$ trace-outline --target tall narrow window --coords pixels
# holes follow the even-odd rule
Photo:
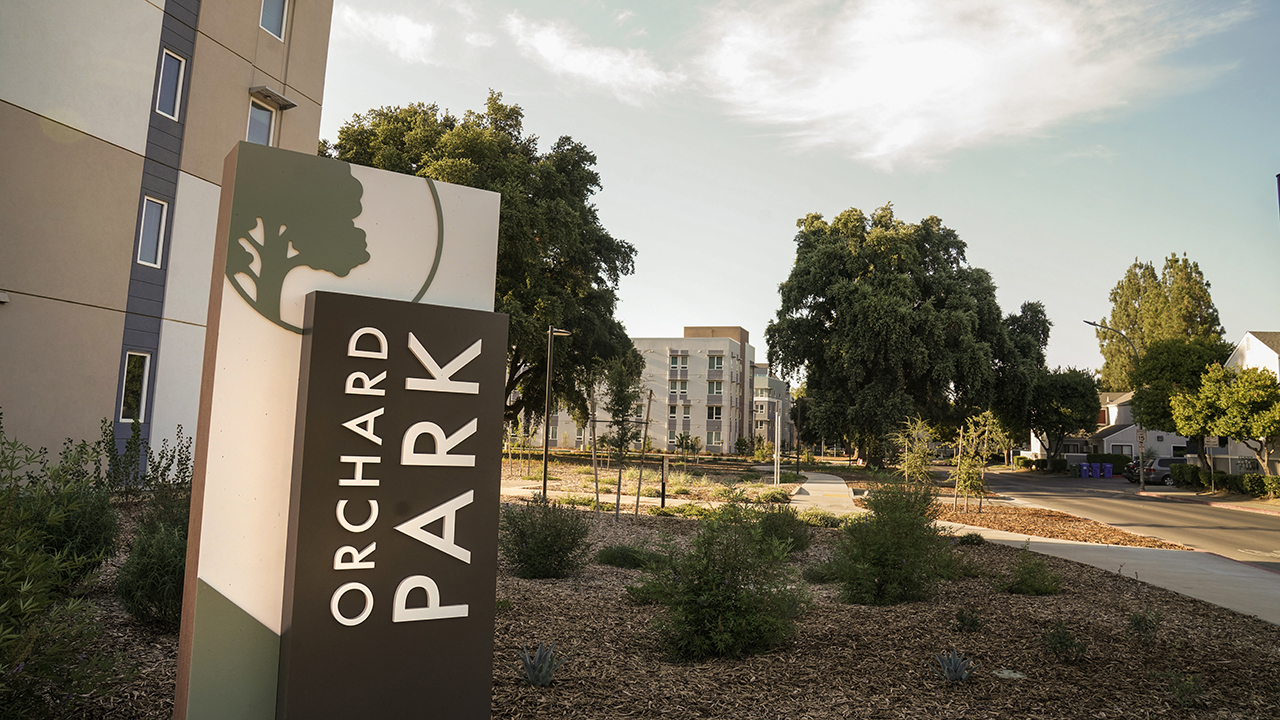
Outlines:
[[[124,376],[124,383],[119,418],[120,422],[129,422],[136,419],[140,422],[145,422],[145,404],[150,355],[142,353],[128,352],[126,356],[126,364]]]
[[[160,267],[160,263],[167,208],[167,203],[146,196],[143,203],[142,218],[140,223],[137,262],[154,267]]]
[[[287,6],[287,0],[263,0],[260,23],[261,27],[279,39],[283,39],[285,19],[285,13]]]
[[[163,51],[157,89],[157,98],[156,111],[174,120],[178,120],[185,61],[168,50]]]
[[[245,139],[249,142],[267,146],[271,145],[274,116],[274,110],[256,101],[251,101],[247,135]]]

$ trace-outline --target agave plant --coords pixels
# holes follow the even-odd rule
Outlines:
[[[973,661],[961,653],[950,651],[949,653],[935,655],[938,666],[930,665],[934,672],[944,679],[951,682],[961,682],[969,678],[976,666]]]
[[[554,644],[545,647],[540,643],[536,651],[531,655],[527,647],[518,652],[520,666],[527,681],[534,686],[545,686],[551,683],[558,668],[567,660],[566,656],[556,654]]]

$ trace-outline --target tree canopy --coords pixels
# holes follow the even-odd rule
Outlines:
[[[1136,388],[1132,402],[1134,420],[1148,428],[1174,433],[1179,431],[1172,412],[1171,398],[1179,392],[1197,392],[1201,385],[1201,378],[1210,366],[1225,363],[1233,349],[1231,343],[1205,338],[1170,338],[1152,343],[1140,358],[1131,377]],[[1199,444],[1198,454],[1204,467],[1209,466],[1203,444],[1203,434],[1189,435]]]
[[[1058,369],[1050,371],[1043,370],[1035,383],[1028,416],[1031,429],[1040,438],[1050,457],[1060,457],[1063,441],[1067,436],[1096,431],[1101,406],[1095,381],[1091,373],[1073,368]]]
[[[879,461],[882,443],[906,418],[917,416],[928,422],[958,422],[969,414],[997,406],[999,414],[1017,418],[1025,414],[1034,367],[1043,366],[1043,352],[1050,325],[1039,303],[1024,305],[1020,315],[1003,318],[989,273],[965,263],[965,243],[935,216],[913,224],[896,219],[889,204],[868,215],[852,207],[828,222],[815,212],[797,221],[796,258],[789,278],[780,286],[781,306],[766,331],[770,363],[786,376],[803,371],[806,383],[805,430],[850,443],[873,463]],[[1008,390],[997,391],[1007,380]]]
[[[1280,446],[1280,383],[1274,373],[1264,368],[1237,369],[1214,364],[1202,377],[1198,391],[1181,391],[1172,397],[1171,406],[1178,433],[1185,436],[1218,435],[1230,437],[1250,448],[1258,460],[1264,474],[1271,474],[1270,459]]]
[[[1221,341],[1224,332],[1210,294],[1210,286],[1196,262],[1171,253],[1158,276],[1151,263],[1135,260],[1108,296],[1112,305],[1110,318],[1102,323],[1125,334],[1140,355],[1153,343],[1170,338],[1201,338],[1212,341]],[[1099,329],[1096,334],[1104,361],[1101,376],[1101,387],[1107,391],[1127,391],[1134,387],[1130,376],[1134,369],[1134,354],[1128,343],[1115,333]]]
[[[591,198],[601,187],[594,153],[565,135],[544,152],[538,149],[538,137],[524,134],[522,108],[502,103],[502,94],[490,91],[484,112],[468,112],[460,119],[430,103],[378,108],[354,117],[341,127],[336,144],[321,143],[320,152],[348,162],[499,192],[502,196],[498,243],[495,310],[510,315],[506,416],[508,420],[541,415],[546,382],[546,337],[548,325],[569,330],[573,335],[555,341],[552,386],[553,397],[579,415],[585,415],[590,384],[599,380],[601,373],[584,371],[635,351],[622,325],[615,317],[618,280],[634,271],[634,246],[613,236],[602,226]]]

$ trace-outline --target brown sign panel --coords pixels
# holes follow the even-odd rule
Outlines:
[[[487,312],[316,291],[307,297],[288,538],[277,718],[392,717],[488,718],[490,712],[502,421],[508,316]]]

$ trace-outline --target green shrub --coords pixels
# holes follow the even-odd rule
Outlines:
[[[1127,619],[1129,633],[1148,642],[1155,640],[1162,621],[1162,616],[1157,610],[1148,612],[1136,612],[1129,615]]]
[[[160,523],[149,525],[140,530],[127,559],[120,569],[116,582],[115,592],[127,612],[139,622],[155,626],[167,632],[176,631],[180,625],[187,540],[187,525],[179,527]]]
[[[1175,464],[1170,467],[1170,473],[1175,485],[1179,487],[1200,487],[1200,475],[1198,467],[1188,464]]]
[[[756,497],[756,502],[764,503],[787,504],[791,502],[791,497],[788,492],[779,488],[772,488],[759,492]]]
[[[1024,456],[1019,455],[1019,456],[1014,457],[1013,462],[1015,469],[1025,469],[1031,466],[1032,464],[1030,459]]]
[[[1054,473],[1065,473],[1068,469],[1068,461],[1064,458],[1051,458],[1048,463],[1048,471]]]
[[[1246,493],[1256,496],[1274,497],[1280,494],[1280,476],[1268,476],[1257,473],[1249,473],[1241,476],[1241,483]]]
[[[955,617],[954,628],[962,632],[974,632],[981,629],[985,625],[985,621],[978,611],[965,607],[961,607],[957,612]]]
[[[1042,635],[1041,642],[1046,648],[1058,661],[1070,664],[1078,663],[1086,657],[1088,646],[1086,642],[1077,639],[1064,623],[1060,622],[1052,630]]]
[[[829,584],[840,582],[841,577],[836,564],[830,561],[805,566],[801,572],[801,577],[807,581],[816,584]]]
[[[661,558],[661,554],[647,548],[629,545],[611,545],[600,549],[596,555],[596,562],[616,567],[632,569],[639,569],[655,562]]]
[[[1062,580],[1048,569],[1044,561],[1030,552],[1027,543],[1020,552],[1018,561],[1011,576],[1000,585],[1000,589],[1010,593],[1035,596],[1059,594]]]
[[[85,507],[84,496],[93,490],[87,478],[66,473],[63,466],[48,469],[45,455],[6,435],[0,418],[0,719],[68,717],[82,700],[96,693],[118,675],[117,660],[93,650],[100,632],[93,623],[88,602],[68,592],[100,562],[102,538],[104,521],[101,513]],[[84,534],[73,528],[85,527]]]
[[[1091,463],[1109,463],[1113,465],[1113,474],[1118,475],[1122,472],[1124,468],[1132,459],[1129,455],[1118,453],[1088,453],[1086,456],[1086,462]]]
[[[808,595],[796,585],[786,562],[786,544],[765,537],[759,524],[740,509],[722,509],[703,520],[687,551],[669,544],[663,561],[649,568],[644,585],[628,592],[634,600],[651,599],[665,606],[666,612],[657,619],[656,627],[667,655],[675,661],[696,661],[712,657],[742,657],[772,648],[794,633],[795,620],[808,604]]]
[[[873,485],[866,502],[871,513],[863,515],[845,525],[845,533],[837,546],[833,561],[842,583],[842,601],[859,604],[886,605],[927,599],[937,581],[953,572],[954,560],[945,534],[935,522],[940,510],[935,502],[936,490],[932,485],[882,482]]]
[[[1036,458],[1032,460],[1032,468],[1037,471],[1045,471],[1048,467],[1048,459],[1042,458]]]
[[[805,480],[804,475],[800,473],[783,471],[779,475],[779,481],[782,483],[801,483]]]
[[[787,544],[791,553],[802,552],[810,547],[811,539],[810,528],[799,516],[798,512],[793,508],[785,506],[774,506],[764,508],[759,512],[757,521],[764,537]]]
[[[841,526],[844,522],[845,518],[829,511],[818,508],[807,508],[800,511],[798,516],[802,522],[813,527],[836,528]]]
[[[569,507],[551,503],[541,497],[531,501],[506,507],[501,511],[499,527],[499,548],[504,558],[512,565],[517,576],[525,578],[564,578],[575,574],[587,560],[590,548],[587,542],[589,531],[588,516]]]
[[[1205,690],[1203,683],[1199,675],[1191,675],[1175,675],[1175,679],[1172,683],[1170,688],[1171,698],[1176,706],[1184,709],[1198,705]]]
[[[957,545],[974,546],[982,545],[987,542],[984,536],[976,532],[972,532],[961,535],[956,540]]]
[[[1219,489],[1225,489],[1233,493],[1242,494],[1246,494],[1243,476],[1234,474],[1221,474],[1216,476],[1216,484]]]

